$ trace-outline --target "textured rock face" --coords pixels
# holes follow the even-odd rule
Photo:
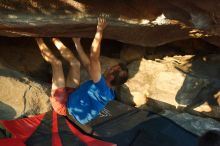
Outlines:
[[[46,84],[40,84],[27,78],[27,77],[17,72],[7,69],[0,69],[0,89],[1,87],[0,94],[0,110],[1,112],[0,119],[14,119],[23,116],[34,115],[46,112],[51,109],[51,108],[48,96],[50,92],[49,89],[50,87]]]
[[[219,71],[219,64],[218,60],[219,56],[209,56],[210,59],[205,61],[200,59],[196,59],[190,63],[183,62],[193,58],[189,55],[187,56],[181,56],[167,57],[162,60],[155,61],[142,59],[142,60],[132,62],[129,66],[129,79],[120,91],[120,95],[119,100],[131,105],[135,105],[142,108],[151,108],[155,111],[164,109],[177,110],[186,110],[189,112],[201,112],[206,115],[213,117],[219,118],[219,107],[218,100],[220,85]],[[185,67],[190,65],[190,67]]]
[[[95,30],[96,18],[101,14],[106,14],[109,24],[105,32],[105,38],[114,39],[127,43],[145,46],[156,46],[177,40],[192,38],[205,37],[206,40],[219,46],[219,38],[220,32],[219,25],[220,19],[219,0],[213,0],[212,1],[206,0],[201,1],[195,0],[194,1],[188,0],[168,0],[129,0],[125,2],[120,0],[104,1],[98,0],[92,1],[76,0],[78,1],[60,0],[56,0],[45,2],[44,0],[32,1],[15,0],[13,1],[0,1],[0,8],[1,18],[0,35],[7,36],[42,36],[47,37],[52,36],[73,37],[71,36],[88,37],[93,37]]]

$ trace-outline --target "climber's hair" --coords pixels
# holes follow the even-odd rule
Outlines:
[[[118,65],[120,66],[120,70],[117,70],[112,73],[112,74],[114,77],[115,78],[111,81],[111,85],[114,86],[119,86],[125,83],[128,79],[128,69],[126,64],[124,63],[119,63]]]

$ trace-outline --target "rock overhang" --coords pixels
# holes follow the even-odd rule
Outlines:
[[[18,0],[12,1],[0,1],[1,12],[0,29],[0,36],[19,37],[55,37],[75,37],[73,36],[92,38],[95,32],[97,20],[96,20],[99,15],[106,15],[108,22],[108,26],[105,31],[104,38],[112,39],[131,44],[152,47],[162,45],[173,41],[191,38],[202,38],[214,44],[219,45],[218,43],[220,30],[218,24],[219,20],[218,16],[220,12],[218,9],[218,0],[210,1],[194,1],[192,2],[188,0],[180,1],[172,1],[152,0],[146,1],[142,0],[116,1],[103,1],[97,0],[91,1],[77,0],[62,0],[46,1],[40,0],[36,1],[32,0],[26,1]]]

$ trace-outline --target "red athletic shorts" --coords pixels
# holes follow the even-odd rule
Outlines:
[[[66,111],[67,112],[66,104],[69,94],[75,90],[74,88],[65,87],[63,88],[58,88],[54,90],[52,90],[51,94],[50,101],[55,112],[59,113],[58,114],[66,116],[67,115]]]

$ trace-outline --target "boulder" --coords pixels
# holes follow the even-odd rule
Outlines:
[[[0,119],[13,119],[18,118],[24,116],[34,115],[46,112],[50,110],[51,109],[50,100],[49,102],[50,87],[48,84],[44,83],[45,84],[40,83],[28,78],[24,75],[15,71],[14,71],[7,69],[0,69],[0,105],[1,103],[0,110],[1,112]]]
[[[132,105],[136,105],[137,107],[150,109],[156,111],[161,111],[162,109],[179,110],[185,110],[191,113],[199,112],[201,114],[206,115],[212,117],[219,118],[219,113],[218,94],[220,87],[220,83],[219,76],[216,75],[219,73],[219,69],[217,66],[218,62],[214,61],[202,61],[198,59],[194,61],[186,63],[193,56],[188,55],[182,56],[166,57],[162,60],[155,61],[143,59],[132,63],[128,66],[129,68],[129,79],[126,83],[120,90],[120,95],[118,99],[124,103]],[[188,73],[187,69],[183,70],[180,66],[188,66]],[[189,68],[189,63],[191,65]]]
[[[173,41],[186,39],[189,38],[205,38],[214,36],[219,40],[220,31],[219,26],[220,19],[218,17],[220,13],[219,8],[219,1],[217,0],[207,1],[209,0],[197,1],[184,0],[180,1],[156,0],[129,0],[125,2],[116,0],[110,1],[102,1],[98,0],[92,1],[86,1],[80,0],[76,1],[60,0],[56,0],[45,3],[45,0],[31,1],[14,0],[16,1],[2,1],[0,13],[1,13],[1,29],[0,36],[10,36],[15,37],[19,36],[38,37],[49,37],[53,36],[62,37],[71,37],[75,36],[92,38],[95,32],[97,20],[96,19],[100,14],[104,14],[107,18],[109,23],[104,36],[105,38],[117,40],[126,43],[150,47],[162,45]],[[217,40],[212,38],[207,40],[220,45]]]

